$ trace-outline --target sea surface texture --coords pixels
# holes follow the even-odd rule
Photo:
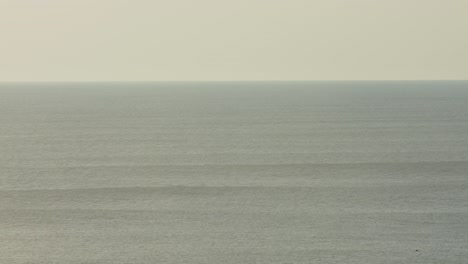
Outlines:
[[[199,264],[279,263],[414,264],[468,264],[468,81],[412,82],[281,82],[191,83],[84,83],[0,84],[0,264],[125,264],[182,263]]]

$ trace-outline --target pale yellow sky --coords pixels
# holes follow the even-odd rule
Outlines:
[[[468,79],[468,0],[164,0],[0,0],[0,81],[142,81],[175,80],[336,80],[365,79]]]

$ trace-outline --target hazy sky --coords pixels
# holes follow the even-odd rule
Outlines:
[[[0,81],[95,81],[206,80],[377,79],[468,79],[468,0],[462,0],[0,0]]]

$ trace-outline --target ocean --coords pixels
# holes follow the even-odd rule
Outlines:
[[[468,264],[468,81],[330,81],[298,82],[193,82],[120,83],[0,83],[0,264],[59,264],[242,263],[260,263],[453,264]]]

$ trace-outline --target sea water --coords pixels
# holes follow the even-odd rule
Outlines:
[[[0,83],[0,263],[16,264],[37,263],[103,264],[198,263],[355,263],[467,264],[468,259],[468,81],[354,81],[350,82],[177,82],[143,83]]]

